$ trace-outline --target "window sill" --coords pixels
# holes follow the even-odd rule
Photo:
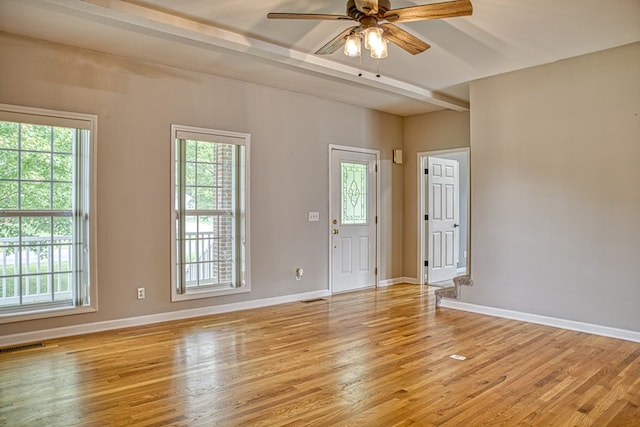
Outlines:
[[[220,296],[234,294],[247,293],[252,290],[248,287],[243,287],[241,288],[233,288],[212,290],[202,291],[193,291],[189,293],[185,294],[179,294],[175,292],[172,295],[172,302],[186,301]]]
[[[52,308],[28,312],[16,313],[10,313],[0,314],[0,324],[19,322],[33,320],[56,317],[79,314],[83,314],[97,312],[97,308],[90,306],[84,306],[80,307],[74,307]]]

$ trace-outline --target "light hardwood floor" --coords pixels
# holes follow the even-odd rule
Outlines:
[[[447,309],[435,309],[432,291],[416,285],[400,285],[339,295],[310,303],[297,303],[49,341],[44,348],[0,354],[0,426],[248,426],[252,425],[455,426],[497,425],[574,426],[640,426],[640,344]],[[465,362],[449,358],[451,354],[465,355]]]

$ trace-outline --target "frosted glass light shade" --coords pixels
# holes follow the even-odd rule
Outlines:
[[[383,39],[381,43],[381,44],[378,45],[373,47],[372,48],[370,52],[372,58],[381,59],[387,57],[388,53],[387,45],[388,41]]]
[[[354,34],[347,37],[344,48],[344,54],[349,57],[360,57],[361,53],[361,39],[359,35]]]
[[[365,44],[365,48],[371,50],[378,48],[378,50],[383,43],[383,29],[379,27],[368,27],[364,32]]]

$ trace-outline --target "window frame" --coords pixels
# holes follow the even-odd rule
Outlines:
[[[171,190],[170,205],[171,219],[170,223],[171,253],[171,301],[174,302],[250,292],[251,288],[250,270],[250,243],[249,234],[250,219],[249,215],[250,185],[250,134],[182,125],[172,124],[170,148],[171,152],[170,185]],[[179,140],[191,140],[217,143],[224,143],[244,147],[244,157],[238,160],[238,170],[232,185],[235,192],[240,190],[238,216],[234,221],[239,223],[235,225],[241,232],[236,238],[236,244],[244,247],[240,252],[244,256],[235,262],[241,262],[241,269],[234,265],[238,273],[238,286],[233,287],[198,289],[188,289],[183,292],[179,292],[178,273],[178,261],[179,255],[177,230],[179,218],[178,207],[176,207],[177,194],[176,194],[178,183],[176,182],[177,162],[176,154]]]
[[[87,152],[79,152],[74,159],[83,170],[82,174],[88,182],[73,181],[74,193],[79,185],[87,193],[82,214],[84,218],[83,229],[88,241],[86,248],[88,249],[86,265],[89,271],[83,270],[75,274],[82,274],[85,279],[81,286],[88,286],[88,292],[85,288],[81,293],[85,300],[85,304],[78,304],[78,297],[70,305],[44,304],[25,305],[10,308],[6,310],[0,310],[0,324],[7,323],[94,312],[98,312],[97,249],[97,226],[96,213],[97,199],[96,195],[97,135],[97,115],[6,104],[0,104],[0,120],[28,124],[79,129],[88,131]]]

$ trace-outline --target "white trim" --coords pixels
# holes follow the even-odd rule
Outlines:
[[[375,155],[376,179],[376,215],[378,219],[376,223],[376,268],[380,267],[380,247],[381,201],[380,193],[381,181],[380,150],[333,144],[329,144],[328,148],[329,152],[328,162],[329,170],[329,187],[328,191],[329,199],[329,211],[328,218],[331,217],[333,207],[332,202],[332,153],[335,150]],[[329,236],[328,253],[328,266],[329,270],[328,279],[328,288],[331,293],[333,292],[332,283],[332,256],[331,237]],[[379,276],[380,270],[374,278],[376,287],[380,286]],[[332,230],[331,220],[329,218],[327,233],[331,236]]]
[[[384,280],[380,280],[379,282],[379,286],[389,286],[399,284],[419,284],[416,278],[402,277],[398,277],[400,278],[396,278]]]
[[[328,289],[297,294],[289,295],[235,303],[170,312],[84,324],[9,335],[0,337],[0,347],[5,347],[23,343],[34,342],[77,335],[151,324],[231,312],[269,306],[329,296]]]
[[[636,342],[640,342],[640,332],[581,322],[510,310],[478,305],[447,299],[442,299],[440,303],[440,307],[466,311],[486,315],[538,324],[596,335]]]
[[[458,268],[456,272],[458,276],[459,275],[465,275],[467,270],[467,268],[465,267],[460,267],[462,268]]]

